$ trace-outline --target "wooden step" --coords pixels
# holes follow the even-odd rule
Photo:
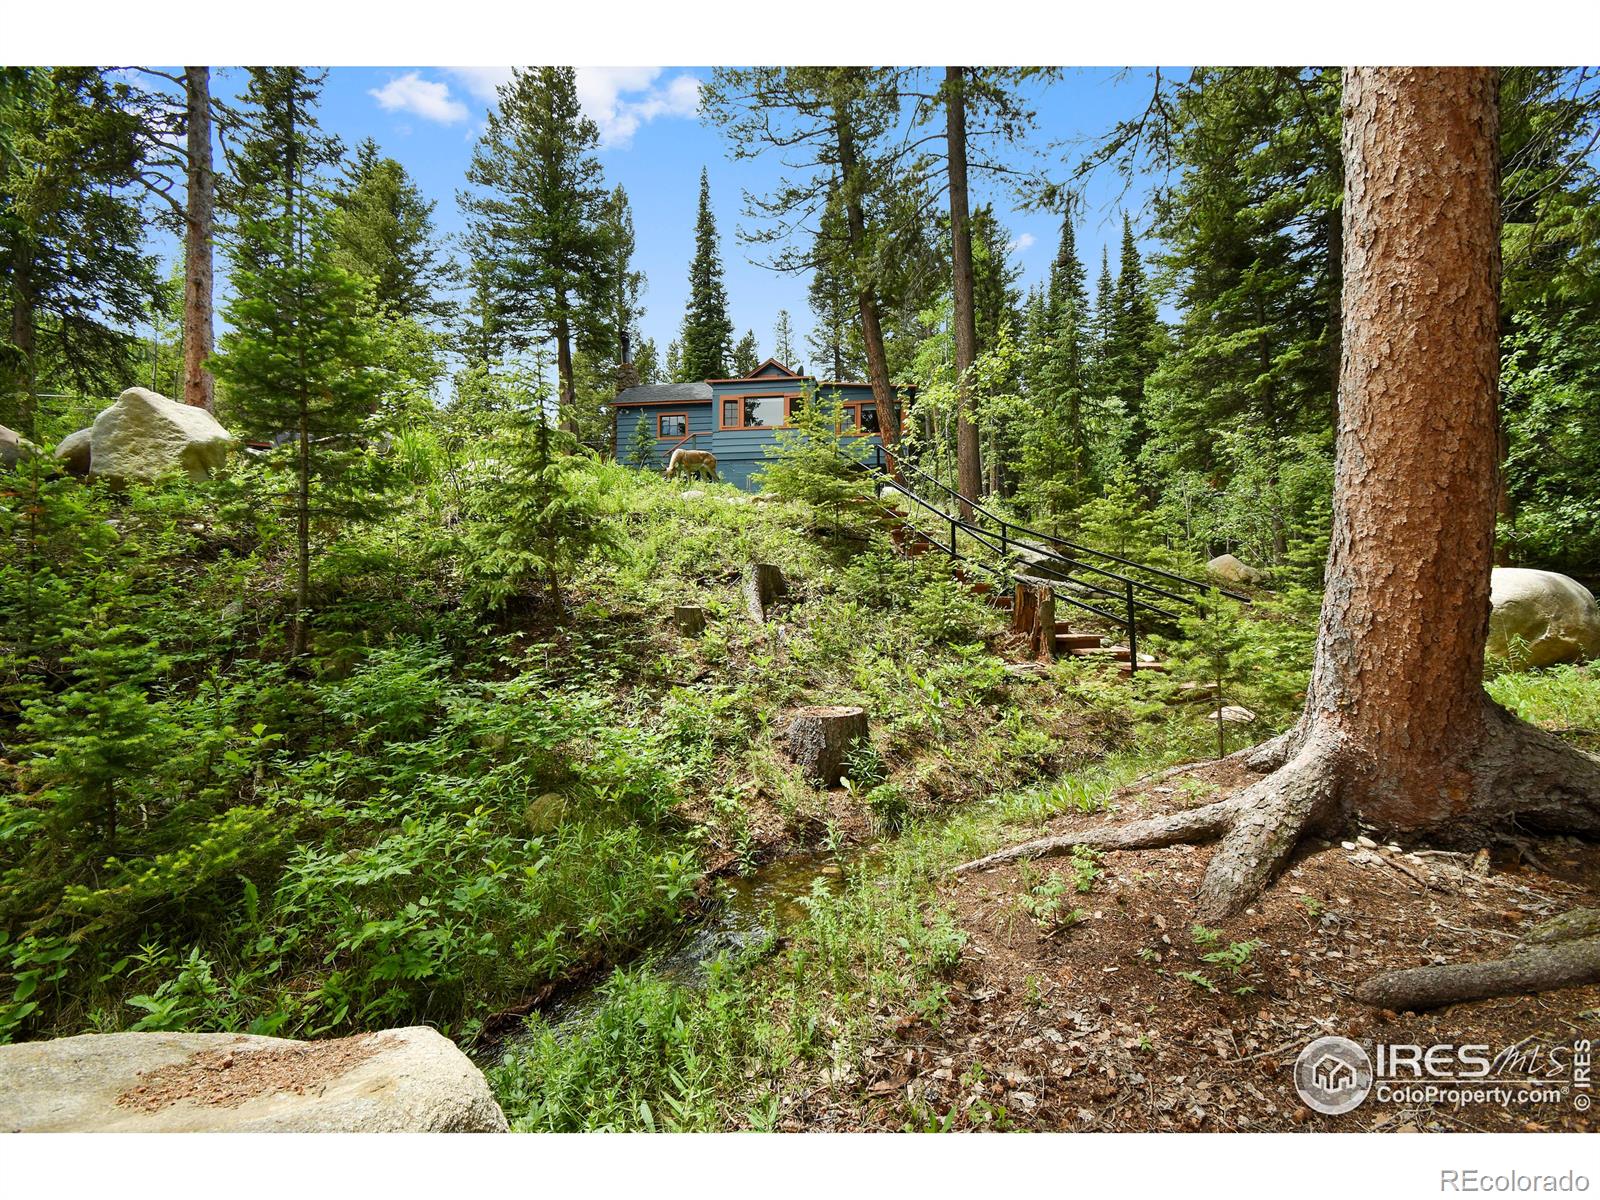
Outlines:
[[[1054,642],[1059,653],[1081,649],[1088,650],[1104,648],[1104,639],[1100,634],[1086,633],[1069,633],[1059,632],[1060,625]]]
[[[1116,647],[1099,644],[1091,647],[1075,648],[1064,650],[1067,654],[1074,657],[1127,662],[1129,658],[1127,647]]]
[[[1156,661],[1145,661],[1141,660],[1138,667],[1139,673],[1152,672],[1167,674],[1170,669],[1167,664]],[[1133,674],[1129,665],[1125,662],[1118,667],[1119,675],[1128,676]]]

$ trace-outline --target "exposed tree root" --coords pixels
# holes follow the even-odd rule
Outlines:
[[[1197,905],[1203,919],[1217,919],[1229,916],[1246,906],[1274,879],[1307,831],[1337,823],[1337,746],[1312,741],[1292,760],[1272,774],[1232,797],[1239,814],[1211,859],[1199,891]]]
[[[1015,846],[956,867],[952,873],[960,874],[987,869],[1009,862],[1069,854],[1074,846],[1082,845],[1105,850],[1119,850],[1152,848],[1213,839],[1229,828],[1235,820],[1237,809],[1232,799],[1165,816],[1122,824],[1105,825],[1077,833],[1042,838]]]
[[[1353,752],[1334,725],[1307,720],[1286,734],[1228,757],[1251,770],[1272,773],[1224,800],[1179,813],[1036,839],[955,867],[956,874],[988,869],[1008,862],[1067,854],[1079,844],[1103,850],[1131,850],[1221,839],[1197,894],[1198,915],[1211,921],[1233,915],[1250,903],[1278,875],[1306,833],[1331,833],[1361,813],[1360,797],[1380,794],[1372,781],[1382,775],[1381,766]],[[1471,781],[1450,817],[1428,829],[1438,833],[1475,831],[1517,820],[1545,830],[1600,836],[1600,761],[1486,703],[1483,735],[1460,775]],[[1149,783],[1181,773],[1184,768],[1172,768],[1148,779]],[[1563,962],[1583,958],[1564,951]],[[1530,965],[1519,957],[1519,969]]]
[[[1372,1006],[1395,1011],[1428,1009],[1454,1003],[1506,995],[1531,993],[1600,981],[1600,937],[1528,948],[1507,959],[1438,965],[1387,972],[1372,978],[1355,991],[1356,1000]]]

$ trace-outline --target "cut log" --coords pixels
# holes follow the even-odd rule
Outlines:
[[[706,628],[704,609],[696,606],[675,606],[673,614],[675,624],[679,632],[689,637],[698,637]]]
[[[847,758],[853,748],[868,737],[868,724],[865,709],[852,706],[820,706],[800,709],[794,715],[785,736],[787,751],[810,783],[820,786],[834,786],[844,774]]]
[[[753,562],[746,565],[743,574],[742,591],[750,617],[758,625],[765,624],[768,610],[776,598],[788,594],[787,583],[780,569],[771,564]]]

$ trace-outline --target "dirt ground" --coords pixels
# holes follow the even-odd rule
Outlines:
[[[1104,854],[1090,891],[1078,894],[1069,859],[1008,866],[948,880],[940,890],[970,938],[936,1024],[906,1015],[869,1051],[864,1079],[832,1079],[788,1097],[782,1128],[991,1128],[1116,1131],[1319,1130],[1596,1130],[1595,1116],[1572,1091],[1557,1102],[1464,1106],[1380,1100],[1375,1090],[1356,1111],[1336,1117],[1313,1114],[1295,1092],[1291,1068],[1304,1045],[1332,1033],[1361,1043],[1486,1044],[1490,1055],[1519,1042],[1534,1075],[1552,1069],[1547,1050],[1600,1036],[1600,985],[1483,1001],[1422,1013],[1380,1012],[1351,1001],[1352,987],[1381,970],[1502,955],[1537,921],[1572,908],[1600,904],[1600,848],[1571,839],[1527,837],[1523,842],[1448,853],[1362,840],[1309,844],[1256,905],[1195,940],[1192,901],[1212,848],[1180,847]],[[1242,782],[1236,768],[1214,769],[1116,798],[1120,816],[1168,811],[1213,799]],[[1018,901],[1055,870],[1070,887],[1062,906],[1084,911],[1079,921],[1053,932],[1040,926]],[[1246,941],[1258,943],[1237,967],[1202,957]],[[1102,823],[1103,814],[1055,820],[1051,833]]]

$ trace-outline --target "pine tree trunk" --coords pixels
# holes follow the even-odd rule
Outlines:
[[[953,317],[957,384],[955,420],[956,428],[959,506],[963,519],[970,521],[973,515],[971,501],[978,497],[981,487],[981,463],[978,431],[972,419],[971,374],[977,353],[972,248],[968,190],[965,77],[963,67],[946,67],[947,152],[953,264]]]
[[[214,378],[204,366],[213,349],[213,252],[214,188],[208,67],[186,67],[187,188],[185,234],[185,284],[183,316],[184,403],[212,411],[214,407]]]
[[[1481,676],[1487,630],[1496,487],[1499,269],[1496,74],[1490,69],[1352,69],[1345,72],[1344,345],[1332,548],[1307,723],[1337,733],[1361,768],[1350,801],[1376,824],[1415,828],[1439,823],[1462,811],[1473,789],[1466,765],[1483,737],[1486,712]]]
[[[558,297],[557,307],[560,314],[556,326],[558,380],[560,400],[560,421],[562,428],[577,436],[579,429],[575,409],[575,391],[571,331],[567,311],[567,301],[564,293]]]
[[[875,287],[859,270],[859,263],[866,253],[866,227],[864,211],[858,190],[859,163],[853,136],[847,124],[848,115],[835,109],[836,144],[840,167],[844,180],[846,221],[853,275],[857,280],[857,300],[869,377],[879,421],[879,435],[885,446],[891,446],[899,439],[899,425],[888,368]],[[892,456],[889,463],[891,474],[898,474]]]

